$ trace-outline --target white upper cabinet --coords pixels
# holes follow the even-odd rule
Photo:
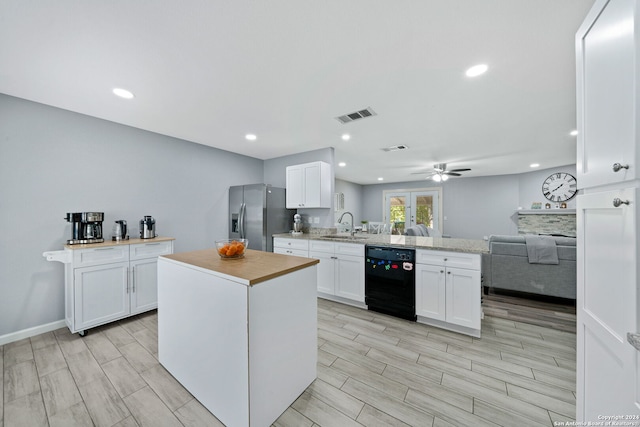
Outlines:
[[[635,171],[638,165],[637,132],[635,125],[639,110],[635,101],[640,90],[640,75],[636,73],[635,65],[638,58],[638,44],[634,43],[634,0],[622,0],[607,4],[597,19],[588,19],[578,33],[576,40],[577,64],[577,124],[578,136],[577,179],[579,188],[588,188],[636,179]]]
[[[318,161],[304,164],[289,166],[286,169],[286,207],[290,209],[305,208],[331,208],[332,186],[331,166],[327,163]]]

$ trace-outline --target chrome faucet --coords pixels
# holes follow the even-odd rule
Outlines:
[[[348,214],[351,216],[351,236],[354,236],[355,232],[354,221],[353,214],[350,212],[347,211],[343,213],[338,220],[338,223],[342,223],[342,220],[345,215]]]

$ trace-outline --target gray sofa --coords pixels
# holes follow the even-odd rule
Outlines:
[[[489,239],[489,254],[483,255],[483,285],[485,289],[492,288],[523,292],[570,299],[576,299],[576,239],[567,237],[551,237],[557,249],[557,264],[550,264],[530,263],[525,236],[492,235]]]

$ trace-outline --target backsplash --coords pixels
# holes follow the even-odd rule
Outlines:
[[[559,234],[576,237],[576,214],[535,214],[531,215],[521,214],[518,217],[518,234]]]

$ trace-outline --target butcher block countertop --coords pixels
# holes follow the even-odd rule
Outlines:
[[[207,270],[216,274],[250,286],[317,264],[320,260],[246,249],[244,258],[234,259],[222,259],[214,248],[160,256],[166,259],[190,265],[200,270]]]
[[[105,241],[101,243],[81,244],[72,244],[74,245],[66,244],[64,246],[65,248],[74,250],[77,249],[85,249],[105,247],[112,246],[131,245],[136,244],[146,244],[151,243],[169,241],[176,239],[172,237],[165,237],[157,236],[159,237],[143,239],[139,238],[131,238],[127,240],[113,241],[109,239],[105,238]]]

